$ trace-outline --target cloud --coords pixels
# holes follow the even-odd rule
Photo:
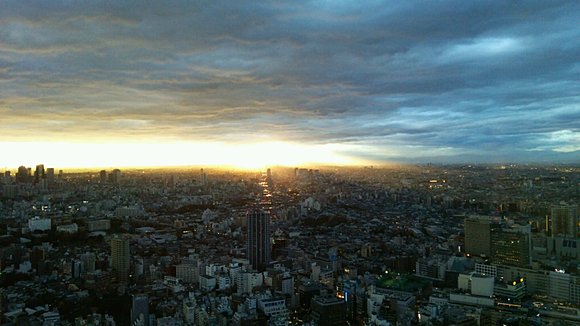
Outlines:
[[[578,66],[580,5],[572,2],[482,3],[451,2],[447,3],[368,1],[361,3],[346,1],[203,2],[181,1],[156,2],[145,5],[137,1],[94,1],[38,1],[26,5],[19,1],[2,1],[0,10],[0,138],[7,141],[22,141],[79,139],[94,142],[111,142],[128,139],[144,141],[202,141],[251,142],[267,138],[282,141],[296,141],[312,145],[343,144],[349,155],[385,160],[395,159],[426,160],[430,158],[453,161],[468,158],[539,159],[580,158],[575,142],[580,119]]]

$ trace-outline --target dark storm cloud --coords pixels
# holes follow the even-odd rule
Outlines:
[[[517,160],[579,159],[580,144],[580,63],[580,27],[580,6],[574,2],[545,1],[529,2],[427,2],[339,1],[277,2],[165,1],[145,4],[141,1],[3,1],[0,7],[0,137],[4,140],[68,139],[113,140],[123,138],[160,138],[170,141],[254,141],[267,137],[311,144],[349,144],[344,155],[385,160],[461,160],[478,159]]]

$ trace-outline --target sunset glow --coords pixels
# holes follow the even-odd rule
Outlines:
[[[35,142],[5,142],[0,144],[3,154],[3,164],[7,167],[16,167],[20,165],[32,165],[43,163],[48,166],[61,167],[140,167],[201,165],[224,166],[247,169],[259,169],[271,165],[294,166],[309,164],[325,164],[348,165],[361,163],[338,153],[345,146],[335,145],[303,145],[286,142],[267,142],[237,145],[221,143],[77,143],[53,142],[49,143]],[[38,157],[44,158],[39,162]]]

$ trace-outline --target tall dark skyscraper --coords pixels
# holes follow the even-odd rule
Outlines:
[[[111,266],[115,276],[117,277],[118,282],[123,283],[127,283],[129,277],[130,259],[130,241],[128,237],[124,236],[115,235],[111,240]]]
[[[268,213],[257,208],[249,211],[247,214],[247,247],[248,257],[252,267],[262,272],[270,261],[271,252],[270,233],[270,217]]]
[[[40,164],[36,166],[35,173],[34,172],[35,183],[39,183],[38,182],[45,177],[45,169],[43,164]]]

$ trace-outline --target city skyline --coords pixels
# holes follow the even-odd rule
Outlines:
[[[393,163],[455,163],[490,162],[575,163],[580,161],[580,123],[578,64],[580,6],[575,2],[465,3],[311,1],[302,3],[204,2],[176,1],[144,5],[135,1],[75,3],[60,1],[26,3],[5,0],[0,6],[0,130],[1,166],[13,168],[21,165],[32,166],[40,162],[56,167],[97,167],[217,165],[257,168],[272,165],[295,166],[313,164],[355,165]]]

